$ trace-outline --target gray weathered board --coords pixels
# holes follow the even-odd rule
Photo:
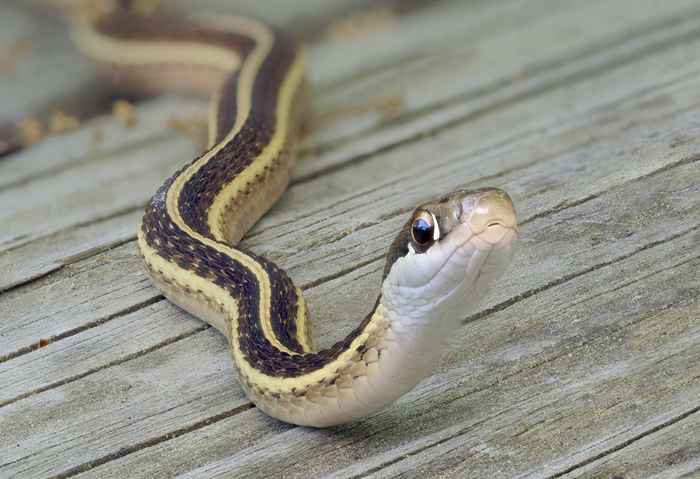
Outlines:
[[[78,132],[52,137],[0,163],[0,477],[283,477],[374,478],[385,477],[574,478],[700,477],[700,45],[700,5],[697,1],[603,0],[308,2],[248,2],[239,10],[276,21],[308,42],[314,110],[292,187],[247,237],[244,245],[277,261],[307,292],[319,344],[325,345],[349,331],[370,305],[379,285],[384,251],[415,203],[460,185],[504,187],[514,196],[522,223],[522,240],[512,269],[473,317],[437,372],[393,406],[355,423],[322,431],[290,426],[264,416],[248,402],[233,378],[225,339],[211,328],[167,303],[148,281],[136,255],[133,232],[142,208],[161,180],[198,152],[196,143],[168,125],[170,119],[205,116],[205,101],[168,96],[137,104],[138,126],[129,129],[107,114],[86,121]],[[34,50],[11,71],[0,74],[0,117],[94,99],[101,89],[89,65],[72,48],[62,23],[32,14],[18,1],[0,6],[0,43],[30,37]],[[218,9],[236,10],[236,2],[217,1]]]

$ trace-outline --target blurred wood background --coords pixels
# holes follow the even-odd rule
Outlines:
[[[0,160],[0,477],[87,477],[386,478],[390,477],[585,478],[700,477],[700,111],[700,5],[695,1],[610,0],[453,1],[197,1],[197,8],[256,15],[292,31],[308,45],[314,109],[292,187],[245,239],[245,246],[276,261],[306,290],[319,343],[327,344],[349,331],[369,308],[379,285],[385,250],[408,211],[418,202],[460,185],[504,187],[515,199],[523,225],[520,248],[511,271],[474,316],[437,373],[391,407],[361,421],[324,431],[291,426],[262,415],[246,399],[233,377],[225,337],[166,302],[145,276],[134,245],[135,228],[144,204],[164,178],[198,153],[197,130],[206,115],[206,100],[171,96],[139,101],[128,118],[110,113],[111,94],[71,44],[66,23],[31,2],[7,1],[0,8],[0,118],[17,121],[32,112],[44,124],[59,113],[80,116],[80,126],[68,124],[31,147]],[[193,2],[168,2],[170,9],[193,10]]]

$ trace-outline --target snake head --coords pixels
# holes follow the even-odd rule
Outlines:
[[[418,206],[393,243],[388,255],[383,286],[383,301],[402,315],[414,316],[418,322],[435,317],[445,318],[456,325],[470,312],[489,287],[506,269],[511,260],[513,245],[518,236],[516,215],[512,200],[504,191],[493,187],[477,190],[457,190],[441,198]]]

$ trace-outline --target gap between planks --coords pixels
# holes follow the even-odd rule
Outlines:
[[[571,466],[563,471],[548,476],[544,479],[558,479],[578,469],[593,463],[609,455],[624,449],[632,445],[636,442],[658,432],[667,427],[671,426],[680,422],[699,412],[700,412],[700,405],[660,424],[629,439],[616,446],[609,448],[598,454]]]

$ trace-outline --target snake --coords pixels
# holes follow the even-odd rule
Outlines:
[[[74,42],[119,88],[152,94],[168,91],[187,91],[210,96],[208,145],[203,153],[170,176],[148,202],[137,235],[138,249],[150,279],[168,300],[217,329],[227,337],[237,379],[249,400],[263,413],[290,424],[321,428],[355,421],[388,406],[433,373],[450,341],[463,326],[463,321],[508,267],[519,231],[512,199],[502,189],[456,187],[416,206],[388,248],[380,291],[371,312],[345,337],[326,348],[315,349],[304,297],[285,271],[266,258],[238,246],[241,239],[281,196],[288,186],[309,104],[310,85],[306,78],[304,49],[286,33],[257,19],[230,16],[182,18],[136,16],[122,12],[114,12],[75,29]]]

